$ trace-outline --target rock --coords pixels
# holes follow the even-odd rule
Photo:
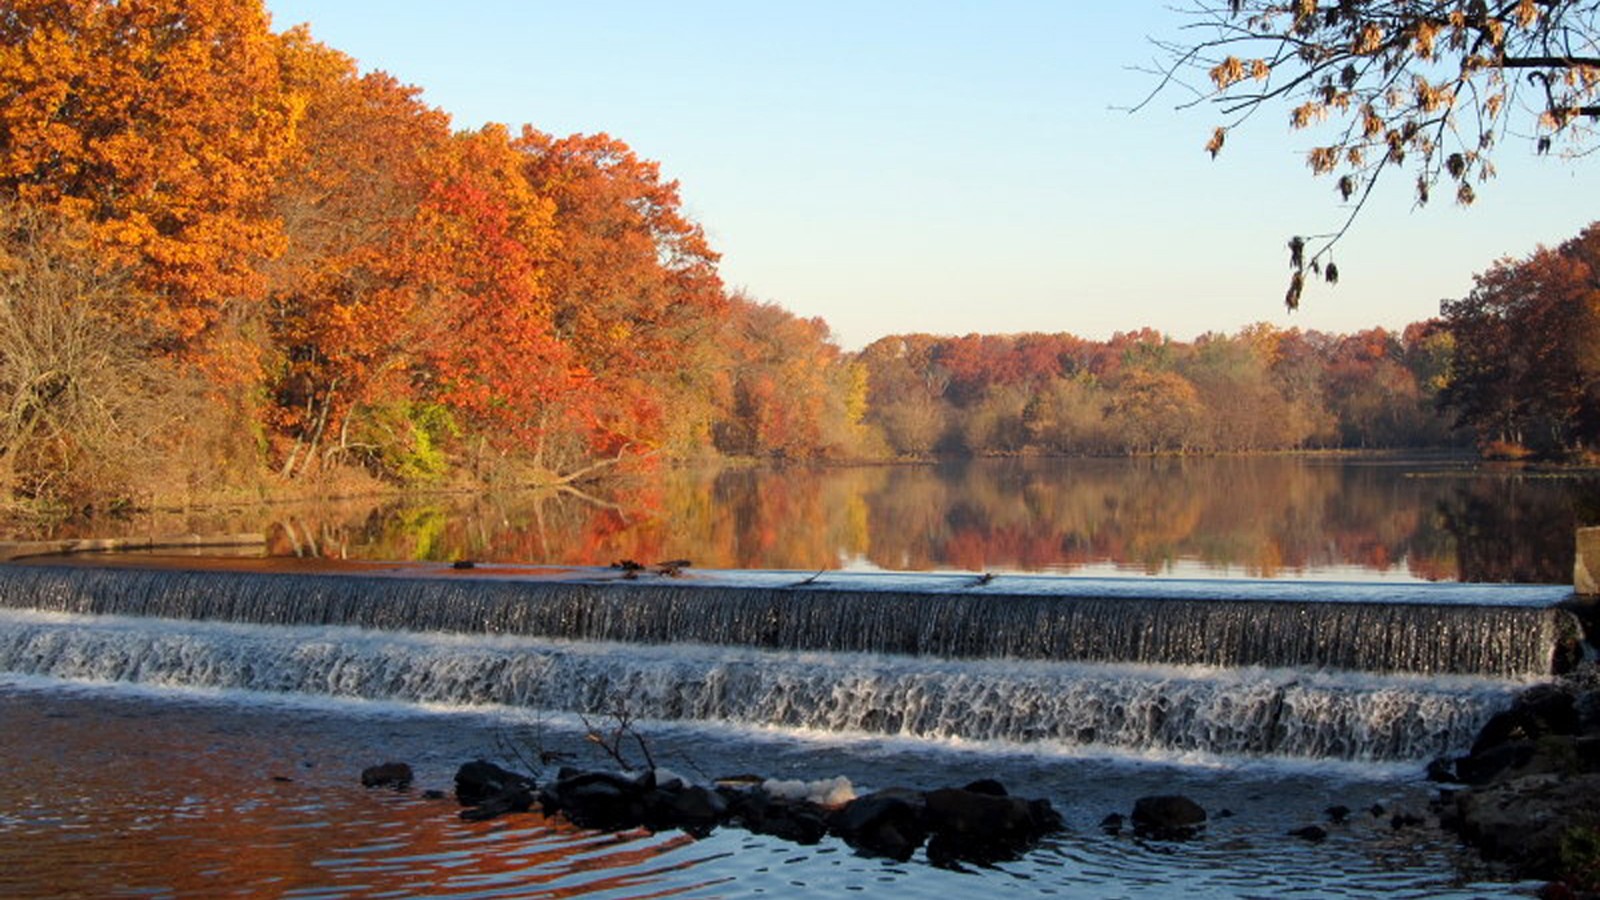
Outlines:
[[[1114,836],[1119,835],[1124,825],[1124,815],[1114,812],[1104,817],[1100,823],[1100,827],[1106,834]]]
[[[461,819],[469,821],[483,821],[508,813],[529,811],[535,800],[535,782],[531,777],[510,771],[483,760],[477,760],[462,765],[455,775],[455,792],[458,802],[466,808],[460,814]]]
[[[736,821],[751,832],[773,836],[804,845],[815,845],[826,835],[828,828],[826,813],[821,806],[808,800],[775,797],[758,785],[747,788],[721,790],[722,795],[728,803],[730,819]]]
[[[1441,823],[1490,858],[1508,860],[1524,877],[1555,878],[1563,876],[1562,842],[1600,828],[1600,812],[1593,799],[1600,794],[1600,773],[1569,776],[1542,774],[1513,778],[1497,784],[1456,792],[1441,809]]]
[[[1001,794],[981,793],[966,789],[947,788],[928,792],[924,797],[923,824],[930,835],[928,846],[928,858],[937,865],[950,865],[959,861],[988,864],[1017,857],[1044,835],[1060,829],[1063,821],[1046,800],[1030,801]]]
[[[999,797],[1005,797],[1009,795],[1007,789],[997,780],[990,778],[984,778],[965,785],[964,790],[975,793]]]
[[[1337,824],[1341,824],[1346,822],[1351,812],[1350,808],[1341,804],[1328,807],[1325,812],[1330,822]]]
[[[1430,781],[1442,783],[1453,783],[1459,780],[1455,767],[1455,760],[1450,758],[1442,757],[1430,761],[1426,769],[1426,778]]]
[[[1390,825],[1391,829],[1396,831],[1424,824],[1425,819],[1422,817],[1413,813],[1401,811],[1394,814],[1390,820]]]
[[[675,779],[646,792],[643,797],[643,824],[654,832],[678,828],[697,838],[704,838],[729,817],[728,802],[714,790],[700,785],[687,784]]]
[[[645,786],[633,779],[607,772],[577,772],[564,768],[560,779],[539,792],[538,799],[546,814],[560,813],[580,827],[611,831],[637,827],[643,823]]]
[[[1573,735],[1578,732],[1579,718],[1575,694],[1560,685],[1538,685],[1520,693],[1511,708],[1495,715],[1483,727],[1473,745],[1470,755],[1477,755],[1493,747],[1516,741],[1531,741],[1547,735]]]
[[[858,851],[868,855],[888,857],[902,862],[908,860],[927,836],[922,821],[924,800],[921,794],[901,789],[889,789],[856,798],[832,813],[828,819],[830,831]]]
[[[1323,841],[1327,838],[1328,834],[1324,828],[1316,825],[1312,825],[1292,830],[1287,833],[1291,836],[1314,843]]]
[[[387,762],[368,767],[361,772],[361,782],[364,787],[391,787],[397,790],[403,790],[412,783],[414,776],[410,766],[402,762]]]
[[[1139,798],[1136,802],[1131,817],[1136,835],[1163,840],[1186,840],[1194,837],[1205,824],[1207,817],[1203,808],[1190,798],[1180,795],[1157,795]]]
[[[1524,767],[1533,758],[1534,744],[1530,741],[1521,740],[1491,745],[1455,760],[1454,769],[1457,782],[1472,785],[1484,785],[1498,779],[1513,769]]]
[[[476,805],[508,791],[518,789],[531,791],[535,787],[534,779],[506,769],[484,760],[474,760],[459,767],[454,779],[456,799],[463,805]]]

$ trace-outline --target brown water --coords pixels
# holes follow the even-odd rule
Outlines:
[[[1458,461],[1415,462],[1338,458],[1252,457],[1248,458],[1124,460],[980,460],[936,466],[804,467],[707,470],[669,469],[584,493],[530,492],[485,496],[431,496],[234,510],[81,526],[96,533],[266,531],[272,554],[400,560],[485,560],[587,565],[689,558],[700,568],[946,570],[1072,574],[1569,583],[1575,526],[1600,522],[1600,476],[1474,467]]]

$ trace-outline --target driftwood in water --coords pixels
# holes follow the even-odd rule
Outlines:
[[[0,541],[0,562],[24,558],[94,552],[112,552],[159,549],[266,546],[266,536],[259,533],[241,533],[237,534],[192,534],[112,538],[92,538],[37,541]]]

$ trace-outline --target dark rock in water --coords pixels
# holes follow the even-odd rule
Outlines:
[[[1507,860],[1521,876],[1561,880],[1566,887],[1590,885],[1600,867],[1600,809],[1593,798],[1600,795],[1600,667],[1587,663],[1555,684],[1538,685],[1523,692],[1509,709],[1491,718],[1477,737],[1470,754],[1455,760],[1455,772],[1466,787],[1442,792],[1436,806],[1442,827],[1453,831],[1487,857]]]
[[[1186,840],[1194,837],[1207,820],[1206,810],[1190,798],[1180,795],[1156,795],[1139,798],[1136,802],[1131,817],[1136,835],[1164,840]]]
[[[1459,780],[1455,766],[1455,760],[1448,758],[1438,758],[1429,763],[1426,770],[1426,776],[1428,780],[1443,783],[1453,783]]]
[[[728,803],[729,818],[753,833],[773,836],[804,845],[815,845],[826,835],[828,828],[826,811],[816,803],[809,801],[774,797],[762,787],[729,788],[719,791]]]
[[[1310,842],[1320,842],[1326,839],[1328,835],[1327,831],[1322,827],[1315,825],[1311,825],[1289,831],[1289,835]]]
[[[525,789],[519,790],[513,789],[486,799],[474,805],[467,806],[459,813],[459,817],[466,821],[485,821],[508,813],[527,812],[532,808],[534,797],[532,791]]]
[[[412,783],[414,776],[410,766],[402,762],[386,762],[363,769],[360,780],[365,787],[391,787],[401,791]]]
[[[643,825],[645,787],[637,780],[606,772],[583,772],[564,777],[540,791],[538,799],[547,814],[560,813],[578,826],[603,830],[620,830]],[[570,771],[563,768],[563,776]]]
[[[974,793],[1000,797],[1010,796],[1007,790],[998,780],[990,778],[984,778],[965,785],[964,790]]]
[[[421,796],[425,799],[430,800],[442,800],[446,798],[447,794],[441,790],[433,789],[424,790]]]
[[[459,767],[454,779],[456,799],[463,805],[476,805],[511,790],[531,791],[535,786],[533,778],[503,768],[495,764],[482,760],[474,760]]]
[[[1471,785],[1484,785],[1496,780],[1511,770],[1524,767],[1533,758],[1535,746],[1531,740],[1517,740],[1486,746],[1469,755],[1458,758],[1453,765],[1457,781]]]
[[[1560,685],[1538,685],[1521,693],[1511,708],[1493,716],[1480,732],[1472,747],[1471,754],[1475,756],[1489,748],[1516,741],[1531,741],[1547,735],[1573,735],[1579,732],[1579,715],[1575,694]]]
[[[1112,813],[1101,819],[1100,828],[1106,833],[1113,836],[1119,835],[1124,825],[1124,816],[1119,813]]]
[[[1330,822],[1337,824],[1341,824],[1347,821],[1351,811],[1349,807],[1340,804],[1331,806],[1326,808],[1325,812]]]
[[[507,813],[528,811],[534,804],[535,783],[533,778],[503,768],[483,760],[477,760],[462,765],[455,775],[455,792],[457,800],[466,808],[459,815],[466,821],[484,821]]]
[[[678,828],[697,838],[705,837],[728,818],[729,808],[727,801],[716,791],[700,785],[685,785],[680,781],[674,780],[645,791],[642,797],[642,824],[654,831],[668,830]]]
[[[967,789],[946,788],[928,792],[924,797],[923,824],[930,835],[927,850],[930,861],[946,867],[962,860],[986,865],[1018,857],[1041,837],[1062,827],[1062,820],[1047,800],[1030,801],[1001,794],[980,793]]]
[[[1592,837],[1600,823],[1596,814],[1594,797],[1600,796],[1600,773],[1571,776],[1540,774],[1510,779],[1493,785],[1455,792],[1441,810],[1441,824],[1459,835],[1489,858],[1508,860],[1524,877],[1555,878],[1568,874],[1562,855],[1564,841],[1570,845],[1588,835]]]
[[[899,789],[890,789],[856,798],[832,813],[829,818],[830,831],[858,851],[869,855],[886,857],[900,861],[907,861],[927,837],[922,821],[924,800],[921,794]]]
[[[452,562],[452,568],[458,570],[464,570],[476,568],[476,564],[473,560],[467,559],[459,559]]]

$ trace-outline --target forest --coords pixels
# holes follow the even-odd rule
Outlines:
[[[416,89],[318,42],[303,27],[276,32],[259,0],[11,0],[0,14],[0,449],[0,502],[44,509],[105,509],[226,497],[423,487],[558,485],[671,461],[724,457],[839,462],[1014,454],[1124,455],[1473,446],[1492,457],[1586,457],[1600,439],[1600,224],[1556,248],[1490,264],[1468,296],[1446,302],[1436,320],[1342,336],[1262,325],[1182,342],[1147,327],[1097,341],[1064,334],[890,336],[846,353],[824,323],[730,288],[719,278],[718,255],[659,166],[608,134],[554,136],[529,125],[459,130]]]

